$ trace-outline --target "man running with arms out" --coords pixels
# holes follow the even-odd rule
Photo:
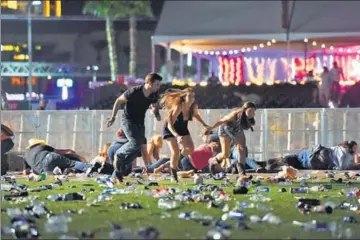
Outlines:
[[[139,149],[141,151],[145,166],[149,165],[148,164],[146,149],[145,126],[144,122],[146,111],[150,105],[159,122],[161,119],[156,104],[158,100],[159,96],[158,92],[161,85],[162,77],[155,73],[150,73],[145,78],[145,84],[143,85],[137,86],[130,88],[126,91],[116,100],[114,104],[111,118],[108,119],[107,126],[110,127],[114,122],[118,111],[121,104],[125,104],[121,121],[123,130],[126,137],[129,141],[120,148],[116,153],[114,164],[114,172],[112,178],[115,183],[121,183],[123,179],[123,173],[126,165],[130,164],[133,159],[133,155],[138,153]]]

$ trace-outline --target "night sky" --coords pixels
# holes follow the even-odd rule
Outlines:
[[[62,3],[62,11],[63,15],[82,15],[82,8],[86,1],[84,0],[71,0],[73,1],[67,0],[63,0]],[[164,1],[165,0],[150,0],[154,15],[157,17],[160,15]]]

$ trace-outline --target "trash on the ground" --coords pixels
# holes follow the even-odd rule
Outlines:
[[[203,177],[198,175],[199,174],[195,174],[194,177],[194,184],[199,185],[203,184],[204,182],[204,178]]]
[[[137,235],[138,239],[158,239],[160,233],[156,228],[152,227],[144,227],[137,230]]]
[[[239,194],[247,194],[249,190],[247,190],[249,189],[243,186],[239,187],[235,187],[233,190],[233,193],[234,195]]]
[[[212,229],[207,232],[205,239],[208,240],[218,240],[229,239],[231,232],[227,230],[223,229]]]
[[[266,193],[270,192],[270,188],[268,187],[258,186],[260,187],[256,187],[256,192],[261,193]]]
[[[73,219],[69,216],[63,215],[55,215],[50,217],[49,217],[47,221],[45,223],[45,230],[46,232],[55,233],[67,233],[68,231],[68,222],[71,222],[72,220]]]
[[[323,222],[319,222],[315,220],[309,222],[305,222],[293,221],[293,224],[301,227],[306,231],[310,231],[327,232],[325,231],[335,232],[337,227],[337,226],[336,222],[329,222],[331,223]]]
[[[223,214],[221,218],[224,222],[225,221],[229,219],[241,220],[245,220],[247,217],[245,213],[243,211],[239,210],[232,210],[227,213]]]
[[[173,209],[178,207],[179,205],[177,201],[173,200],[167,200],[162,198],[158,200],[158,208],[163,209]]]
[[[352,216],[346,216],[343,218],[344,222],[349,223],[357,223],[357,220]]]
[[[81,200],[85,200],[85,196],[79,193],[73,192],[75,193],[59,194],[54,194],[48,195],[46,199],[50,201],[70,201]]]
[[[120,209],[143,209],[143,207],[138,203],[121,203],[120,205]]]

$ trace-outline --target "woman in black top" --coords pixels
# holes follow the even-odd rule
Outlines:
[[[183,147],[180,155],[186,156],[190,154],[194,149],[194,144],[191,137],[190,133],[188,129],[188,121],[191,121],[193,117],[198,121],[205,127],[207,126],[201,117],[198,110],[198,106],[195,102],[195,94],[192,88],[187,88],[183,90],[178,90],[172,89],[168,90],[163,96],[160,102],[161,105],[164,106],[168,113],[167,116],[163,131],[163,137],[167,142],[171,151],[170,164],[171,173],[173,180],[178,181],[177,174],[178,162],[180,157],[179,142]]]

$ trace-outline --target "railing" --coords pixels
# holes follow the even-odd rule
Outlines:
[[[346,109],[262,109],[257,111],[254,132],[246,131],[246,137],[249,154],[259,160],[265,161],[270,158],[296,152],[306,146],[321,144],[328,146],[334,145],[344,140],[354,140],[360,142],[360,108],[348,108]],[[95,111],[2,111],[1,116],[2,123],[12,128],[16,134],[14,152],[24,152],[30,138],[37,137],[44,139],[51,145],[57,148],[70,148],[89,159],[93,158],[102,148],[103,144],[114,140],[117,129],[120,125],[120,116],[111,128],[106,128],[106,119],[111,115],[111,111],[93,110]],[[148,110],[145,121],[146,129],[146,135],[148,139],[155,133],[161,134],[164,122],[157,122],[151,112]],[[231,110],[225,109],[207,109],[200,112],[205,122],[213,124]],[[193,138],[195,146],[201,145],[201,126],[197,121],[189,122],[189,129]],[[166,154],[170,153],[165,143],[161,153]]]

